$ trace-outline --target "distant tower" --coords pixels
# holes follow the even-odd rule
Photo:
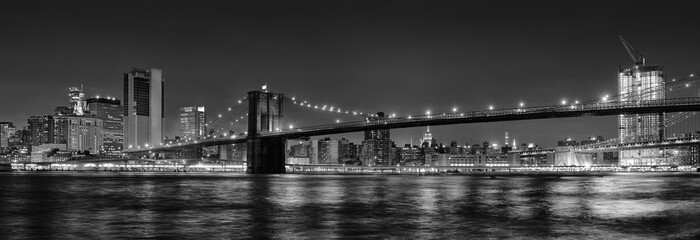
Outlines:
[[[428,125],[426,132],[424,134],[423,138],[423,142],[427,142],[427,145],[430,146],[432,145],[432,138],[433,140],[432,133],[431,134],[430,130]]]
[[[154,68],[149,69],[134,69],[124,74],[124,130],[125,134],[124,145],[125,149],[154,146],[162,145],[163,137],[164,97],[164,80],[162,70]]]
[[[512,145],[513,149],[517,149],[516,139],[513,139],[512,143],[513,141]]]
[[[509,140],[509,134],[507,130],[505,133],[505,138],[504,145],[507,146],[508,146]]]
[[[85,114],[87,110],[87,106],[84,92],[82,90],[82,85],[81,88],[75,87],[70,87],[69,89],[69,93],[70,101],[69,106],[72,111],[73,115],[83,115]]]

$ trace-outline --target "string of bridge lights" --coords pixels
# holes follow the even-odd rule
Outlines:
[[[364,117],[373,117],[378,116],[375,114],[367,113],[364,111],[351,110],[347,110],[347,108],[342,108],[327,104],[318,104],[312,103],[307,100],[298,100],[295,96],[290,98],[285,98],[285,101],[289,103],[310,109],[334,113],[350,115]]]

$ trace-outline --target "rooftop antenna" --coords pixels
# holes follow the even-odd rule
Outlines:
[[[645,63],[645,59],[640,55],[639,57],[635,57],[634,50],[635,50],[633,46],[626,41],[621,35],[618,35],[622,43],[630,57],[636,65],[642,64],[643,66]]]

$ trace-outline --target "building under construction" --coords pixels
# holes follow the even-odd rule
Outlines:
[[[637,57],[632,46],[620,37],[621,41],[635,64],[628,68],[620,68],[618,78],[620,101],[638,102],[637,101],[665,99],[665,87],[663,67],[659,65],[646,65],[646,59],[641,56]],[[619,116],[619,139],[621,143],[659,140],[665,137],[664,114],[626,114]],[[666,165],[663,152],[658,149],[643,149],[641,150],[628,150],[620,152],[620,165]]]

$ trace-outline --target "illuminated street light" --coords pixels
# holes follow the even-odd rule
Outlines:
[[[561,103],[562,105],[566,105],[567,101],[566,100],[562,100]]]
[[[426,110],[426,115],[430,115],[431,113],[431,112],[429,109],[427,112]]]
[[[453,113],[456,113],[457,112],[457,108],[455,107],[453,107],[452,110]]]
[[[293,125],[289,125],[289,129],[293,129]]]
[[[489,110],[493,110],[494,108],[494,106],[490,105],[489,108]]]
[[[524,107],[524,102],[520,102],[519,105],[520,107]]]
[[[579,104],[579,101],[577,100],[576,99],[575,104]]]
[[[336,119],[336,123],[340,123],[340,120],[338,119]]]

